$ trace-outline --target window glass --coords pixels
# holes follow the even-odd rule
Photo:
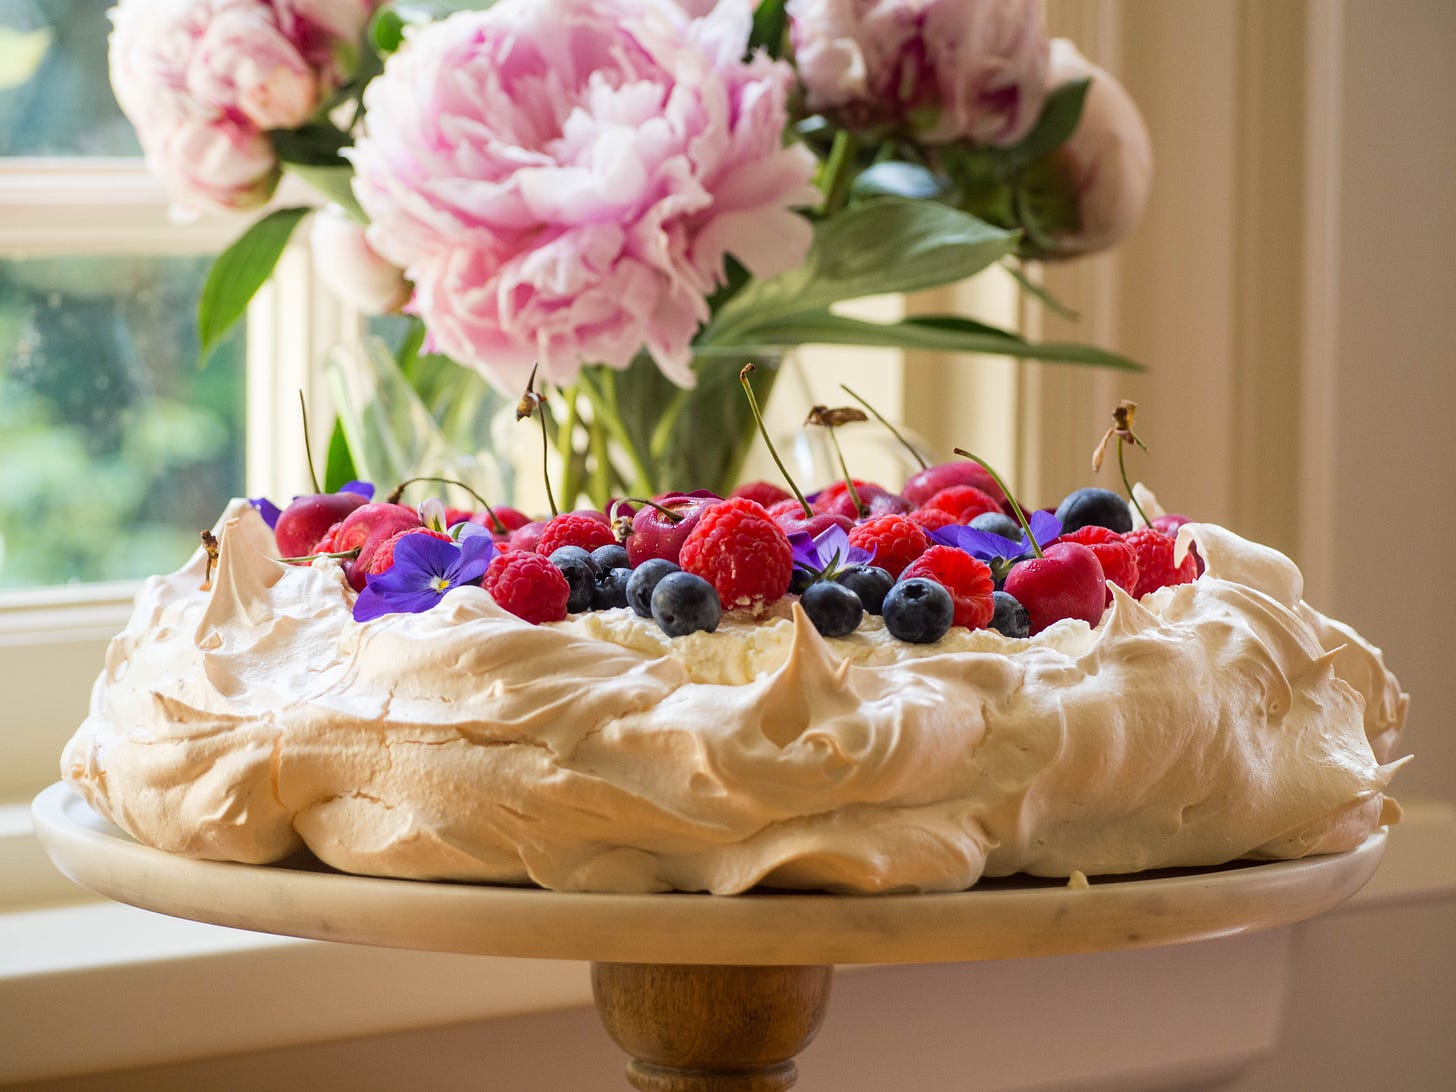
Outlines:
[[[107,77],[107,37],[111,24],[104,14],[109,5],[97,0],[0,0],[0,156],[134,156],[140,154],[135,134],[115,103]]]
[[[242,333],[236,330],[201,369],[196,360],[195,301],[209,262],[208,257],[133,257],[105,255],[0,262],[0,589],[126,579],[175,568],[194,550],[200,530],[211,526],[228,498],[243,493],[244,362]]]

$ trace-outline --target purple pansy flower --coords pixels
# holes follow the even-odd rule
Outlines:
[[[819,576],[837,571],[849,565],[873,563],[874,553],[850,544],[848,535],[841,526],[832,525],[813,537],[804,531],[793,532],[788,537],[792,549],[794,565]]]
[[[956,547],[988,563],[1015,559],[1031,551],[1031,544],[1024,530],[1018,540],[963,525],[949,525],[931,532],[931,538],[938,544]],[[1036,511],[1029,518],[1030,527],[1038,545],[1043,547],[1061,535],[1061,523],[1050,512]]]
[[[415,613],[427,610],[437,604],[447,591],[458,586],[479,583],[496,552],[493,536],[477,526],[478,533],[463,533],[459,542],[443,540],[429,534],[405,534],[395,545],[393,566],[381,573],[368,575],[365,587],[355,602],[353,615],[355,622],[364,622],[388,613]]]
[[[274,529],[283,511],[266,497],[258,497],[256,498],[249,498],[249,502],[258,512],[270,529]]]

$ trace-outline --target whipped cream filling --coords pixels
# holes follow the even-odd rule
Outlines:
[[[756,885],[848,892],[961,891],[985,875],[1093,875],[1350,849],[1399,811],[1385,795],[1407,701],[1375,647],[1302,602],[1302,577],[1288,558],[1207,523],[1183,528],[1178,549],[1195,542],[1208,570],[1198,581],[1133,600],[1119,589],[1097,628],[1069,619],[1026,641],[956,628],[930,647],[895,641],[873,617],[847,638],[824,640],[789,599],[761,620],[728,614],[717,632],[672,639],[624,609],[534,627],[501,610],[480,587],[454,588],[433,610],[354,623],[351,593],[336,562],[282,566],[266,524],[242,501],[220,520],[221,553],[211,592],[201,590],[205,558],[142,585],[129,626],[112,642],[86,718],[62,754],[62,775],[101,813],[147,845],[194,857],[267,864],[305,848],[340,870],[383,876],[538,884],[559,890],[740,892]]]

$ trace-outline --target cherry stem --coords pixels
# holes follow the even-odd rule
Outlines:
[[[897,428],[866,400],[842,382],[839,387],[858,402],[885,427],[890,431],[901,445],[906,449],[922,470],[929,468],[925,459]]]
[[[740,383],[744,390],[759,431],[774,461],[802,508],[806,519],[814,517],[814,511],[792,478],[777,452],[769,436],[755,395],[750,384],[749,377],[756,369],[752,363],[748,363],[740,370]]]
[[[549,473],[549,457],[550,445],[544,409],[545,397],[533,391],[539,363],[533,365],[526,389],[516,408],[516,421],[536,414],[540,419],[543,453],[542,458],[543,476],[549,505],[553,518],[560,514],[552,491]]]
[[[200,532],[201,542],[207,558],[205,567],[204,578],[199,590],[206,591],[211,591],[213,573],[218,562],[220,551],[219,541],[210,530],[205,529]]]
[[[648,506],[660,513],[672,523],[680,523],[685,517],[680,513],[676,512],[657,502],[647,498],[631,497],[623,497],[617,499],[613,504],[614,512],[617,504],[630,503]]]
[[[1030,543],[1032,551],[1037,558],[1043,557],[1042,551],[1031,529],[1028,521],[1021,507],[999,474],[982,458],[972,453],[956,447],[954,453],[972,460],[988,472],[999,487],[1011,505],[1015,516],[1022,527]]]
[[[828,432],[831,443],[835,451],[847,489],[847,493],[858,515],[862,518],[868,514],[868,509],[861,499],[848,469],[847,464],[838,441],[834,426],[826,423],[824,426]]]
[[[1131,504],[1143,521],[1144,525],[1151,527],[1152,523],[1137,500],[1125,469],[1124,448],[1126,444],[1120,433],[1117,438],[1117,449],[1119,470]]]
[[[507,529],[495,514],[489,503],[469,485],[460,480],[431,476],[418,476],[407,479],[396,486],[386,498],[387,503],[398,504],[407,486],[419,482],[434,482],[456,486],[470,494],[484,509],[492,522],[496,533],[506,534]]]
[[[294,564],[312,561],[321,558],[328,558],[341,560],[355,558],[361,553],[361,548],[357,547],[347,551],[318,553],[298,557],[282,558],[274,559],[281,563]]]
[[[305,452],[311,484],[314,493],[322,492],[316,472],[312,454],[312,447],[309,430],[307,407],[304,393],[301,388],[298,393],[300,405]]]

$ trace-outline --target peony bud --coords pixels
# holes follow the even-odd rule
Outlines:
[[[1038,119],[1044,100],[1048,52],[1039,0],[787,0],[795,61],[810,109],[832,114],[846,127],[857,130],[896,129],[933,145],[963,141],[982,146],[1011,146],[1023,139]]]
[[[1149,191],[1152,172],[1151,142],[1144,120],[1128,93],[1109,73],[1088,61],[1068,39],[1053,40],[1047,81],[1048,91],[1071,81],[1091,79],[1082,114],[1072,137],[1053,153],[1079,225],[1075,230],[1052,232],[1049,257],[1071,256],[1107,248],[1123,238],[1141,218]]]
[[[372,315],[398,311],[409,299],[413,289],[400,269],[381,258],[367,243],[364,226],[339,207],[331,205],[317,211],[312,218],[310,241],[317,274],[338,298],[363,314]]]

